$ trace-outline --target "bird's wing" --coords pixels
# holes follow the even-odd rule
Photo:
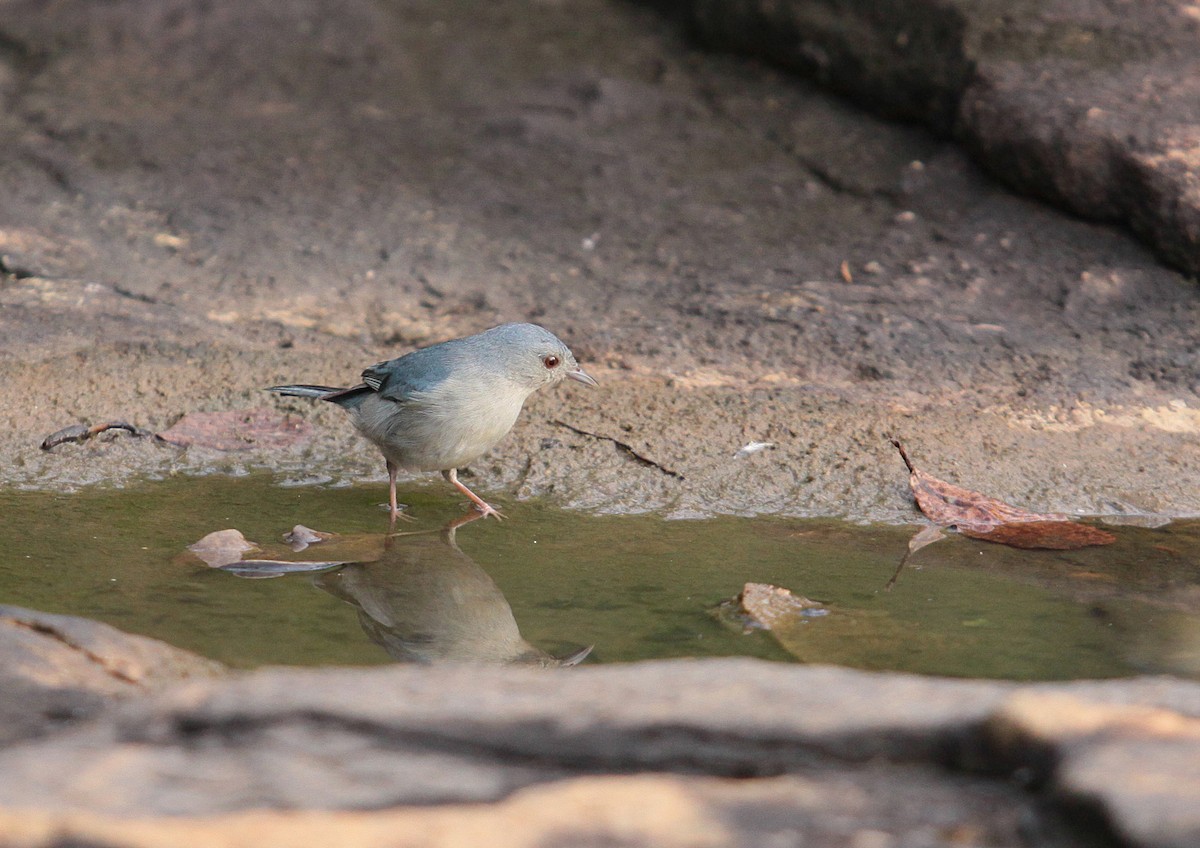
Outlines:
[[[454,356],[439,346],[415,351],[404,356],[368,367],[361,373],[364,384],[386,399],[402,402],[410,398],[414,393],[430,391],[445,380],[452,371]]]

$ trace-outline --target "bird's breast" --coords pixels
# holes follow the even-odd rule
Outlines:
[[[510,431],[529,393],[501,382],[481,382],[449,379],[431,391],[416,393],[399,403],[380,398],[370,404],[364,403],[358,421],[360,431],[379,446],[389,460],[409,470],[443,470],[465,466],[489,450]]]

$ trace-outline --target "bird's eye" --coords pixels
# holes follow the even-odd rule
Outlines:
[[[560,364],[560,360],[558,356],[552,355],[543,356],[542,362],[547,369],[554,369]]]

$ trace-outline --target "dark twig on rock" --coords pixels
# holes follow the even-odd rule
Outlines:
[[[125,422],[110,422],[96,425],[77,424],[66,427],[46,437],[40,446],[42,450],[48,450],[60,444],[71,442],[82,442],[108,430],[115,429],[127,431],[137,437],[161,440],[157,434],[150,431]]]
[[[591,432],[574,426],[560,420],[553,420],[551,423],[581,435],[611,442],[640,464],[657,469],[667,475],[680,480],[685,479],[682,474],[666,467],[656,461],[641,454],[629,444],[607,435]]]
[[[898,450],[898,451],[910,474],[914,472],[915,469],[900,441],[893,438],[888,441]]]

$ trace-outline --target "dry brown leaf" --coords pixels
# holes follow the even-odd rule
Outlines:
[[[1020,548],[1071,549],[1113,543],[1117,538],[1107,531],[1071,520],[1069,516],[1058,513],[1036,513],[1016,507],[974,491],[942,481],[913,466],[900,442],[892,439],[910,473],[910,487],[921,511],[936,524],[955,527],[966,536]]]
[[[256,447],[277,448],[289,446],[307,437],[312,427],[302,419],[264,409],[230,410],[215,412],[189,413],[158,435],[164,440],[184,447],[194,445],[226,451],[244,450]]]

